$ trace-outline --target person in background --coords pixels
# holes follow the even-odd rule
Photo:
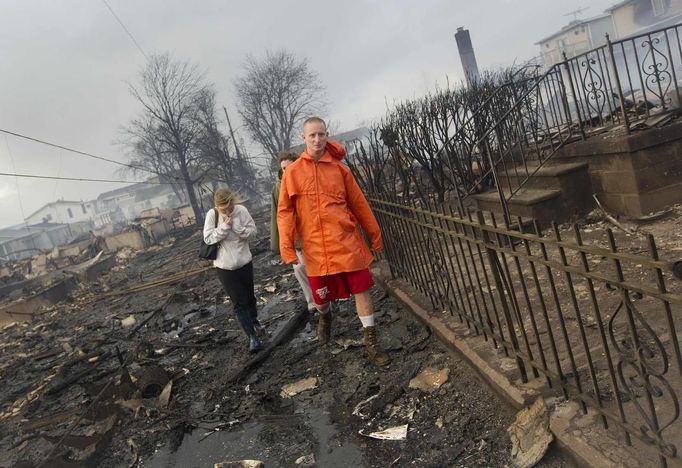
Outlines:
[[[299,157],[296,153],[289,151],[283,151],[279,153],[277,158],[280,168],[278,172],[278,177],[272,190],[271,209],[270,236],[270,247],[271,251],[278,255],[280,254],[279,241],[279,233],[277,223],[277,212],[281,180],[284,170],[295,161]],[[296,242],[296,255],[299,263],[293,265],[294,274],[300,285],[307,303],[308,311],[312,313],[316,311],[316,308],[312,292],[308,280],[304,262],[300,247],[300,242]]]
[[[234,192],[224,187],[216,191],[214,195],[215,208],[206,213],[203,235],[206,244],[218,244],[218,251],[217,258],[213,262],[220,282],[230,298],[237,318],[241,327],[249,339],[249,352],[255,352],[263,348],[258,336],[263,331],[257,316],[257,310],[254,286],[252,255],[248,243],[248,238],[256,233],[256,226],[251,216]],[[216,227],[216,216],[218,216],[218,222]]]
[[[283,261],[296,264],[299,260],[295,250],[295,240],[300,238],[309,281],[320,316],[318,323],[318,339],[321,345],[330,341],[332,314],[330,307],[331,301],[354,295],[357,314],[363,326],[365,343],[369,359],[377,366],[384,366],[390,363],[390,358],[378,344],[370,288],[375,284],[368,268],[373,260],[373,256],[364,239],[359,227],[361,226],[371,241],[373,252],[380,252],[383,247],[380,229],[367,201],[349,168],[340,162],[347,153],[341,144],[329,140],[325,122],[318,117],[310,117],[304,122],[302,137],[307,147],[301,156],[284,171],[281,184],[277,215],[280,238],[280,250]]]

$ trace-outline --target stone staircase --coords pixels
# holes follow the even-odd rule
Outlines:
[[[530,161],[527,165],[509,169],[498,173],[498,177],[503,188],[510,215],[514,217],[531,218],[536,220],[542,225],[548,225],[551,221],[562,222],[569,221],[591,210],[594,204],[590,179],[588,172],[588,163],[561,162],[549,160],[541,167],[537,161]],[[503,213],[497,188],[487,192],[473,195],[477,208],[482,210]],[[523,183],[522,188],[518,188]]]

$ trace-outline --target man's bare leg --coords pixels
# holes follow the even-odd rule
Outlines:
[[[369,290],[361,293],[355,294],[356,307],[357,315],[360,317],[368,317],[373,316],[373,309],[372,302]]]

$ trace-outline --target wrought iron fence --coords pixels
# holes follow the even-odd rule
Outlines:
[[[595,234],[582,232],[577,226],[567,232],[554,225],[544,236],[536,224],[527,224],[518,219],[516,229],[498,224],[495,214],[465,211],[460,203],[449,209],[433,201],[373,193],[370,202],[382,228],[385,240],[385,256],[395,277],[403,278],[430,300],[435,309],[446,311],[515,361],[522,381],[541,378],[546,382],[546,391],[555,391],[578,401],[585,412],[588,407],[598,412],[603,427],[615,426],[629,446],[636,440],[654,449],[663,467],[670,460],[680,461],[676,447],[682,439],[679,398],[682,387],[682,358],[677,328],[682,306],[682,295],[669,284],[678,287],[680,283],[671,281],[669,264],[661,259],[654,237],[648,236],[644,254],[609,229],[602,238],[585,239]]]
[[[571,75],[575,90],[570,96],[571,110],[583,125],[590,127],[617,125],[623,124],[626,131],[630,131],[632,124],[658,113],[664,113],[680,107],[680,88],[677,77],[682,70],[682,45],[680,41],[680,24],[612,42],[607,38],[606,45],[568,59],[564,64],[567,73]]]

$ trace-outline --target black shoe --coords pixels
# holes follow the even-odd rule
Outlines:
[[[263,348],[261,341],[255,336],[251,336],[249,340],[249,352],[252,353],[259,351]]]
[[[263,338],[266,336],[266,332],[264,327],[263,327],[261,323],[256,320],[253,325],[253,329],[255,333],[258,338]]]

